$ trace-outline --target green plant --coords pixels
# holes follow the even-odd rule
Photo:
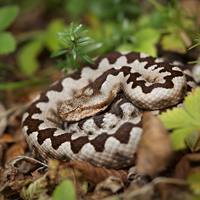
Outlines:
[[[200,126],[200,103],[199,105],[200,99],[200,87],[197,87],[189,96],[185,97],[184,103],[184,107],[176,108],[176,107],[171,110],[167,110],[167,112],[163,112],[162,114],[158,116],[168,130],[173,130],[171,134],[172,142],[173,146],[175,150],[179,150],[185,148],[187,143],[187,145],[191,150],[192,151],[198,151],[200,148],[200,144],[199,140],[200,138],[199,134]]]
[[[67,199],[72,200],[76,200],[76,194],[75,189],[73,183],[69,180],[63,180],[55,189],[52,196],[53,198],[53,200],[63,200]]]
[[[25,200],[45,200],[49,199],[47,194],[48,192],[47,174],[46,174],[34,182],[33,183],[29,180],[26,181],[22,190],[21,191],[21,197]],[[63,180],[60,184],[56,186],[53,192],[52,197],[53,200],[66,200],[64,199],[75,200],[76,198],[76,192],[73,184],[72,181],[68,180]]]
[[[198,46],[200,46],[200,35],[199,33],[196,39],[195,38],[196,43],[197,44],[195,44],[188,49],[189,50],[190,50]],[[198,61],[192,61],[188,63],[191,64],[192,64],[200,62],[200,60],[196,60]]]
[[[91,51],[93,51],[101,46],[101,43],[98,43],[88,47],[88,45],[95,42],[95,40],[85,36],[83,35],[89,31],[87,30],[85,30],[79,33],[78,33],[82,26],[81,24],[75,28],[73,26],[73,22],[72,22],[69,29],[69,32],[65,31],[61,32],[57,32],[57,34],[60,40],[64,41],[67,45],[67,47],[60,49],[52,53],[51,57],[56,57],[65,54],[66,56],[66,58],[63,63],[60,60],[59,62],[59,66],[65,66],[64,70],[65,70],[67,74],[71,66],[73,69],[77,70],[79,66],[78,63],[77,57],[78,57],[83,60],[90,63],[94,63],[90,57],[85,54]]]
[[[38,60],[38,57],[42,51],[46,48],[48,51],[52,52],[56,49],[60,47],[61,41],[58,41],[57,38],[56,31],[64,29],[65,25],[62,19],[55,19],[50,22],[45,30],[35,31],[28,33],[22,33],[18,40],[18,44],[24,43],[17,51],[16,59],[18,63],[18,69],[13,66],[6,64],[0,63],[0,71],[1,69],[0,78],[0,91],[10,90],[14,90],[28,86],[37,85],[47,85],[51,83],[49,79],[45,78],[50,75],[55,69],[50,66],[46,69],[41,70],[36,77],[40,64]],[[20,81],[14,82],[10,82],[7,78],[6,73],[13,74],[17,77],[23,76],[29,78],[29,80]],[[5,98],[2,94],[0,98]]]
[[[194,193],[194,198],[193,196],[192,200],[196,200],[200,199],[200,171],[199,173],[198,171],[194,173],[189,176],[187,180],[190,185],[190,186]]]
[[[25,38],[21,40],[28,40],[19,50],[17,56],[18,65],[20,69],[21,72],[26,76],[30,77],[34,77],[40,65],[38,61],[38,57],[40,54],[44,49],[45,48],[52,52],[56,49],[60,47],[60,43],[57,39],[56,34],[56,30],[60,30],[64,29],[65,25],[62,19],[55,19],[50,22],[47,27],[44,31],[35,31],[30,34],[32,35],[22,35],[22,39],[23,37]]]
[[[19,7],[15,5],[11,5],[13,6],[5,6],[1,8],[0,9],[0,54],[8,54],[12,52],[16,49],[16,42],[13,36],[10,32],[4,31],[2,30],[4,30],[10,26],[16,17],[19,11]]]
[[[197,25],[197,20],[195,19],[195,15],[191,16],[182,8],[181,8],[178,0],[174,0],[169,2],[165,5],[161,5],[157,0],[149,0],[155,7],[157,9],[152,12],[151,13],[140,18],[139,22],[141,26],[150,26],[160,32],[162,35],[160,42],[161,45],[163,50],[177,52],[182,54],[186,53],[187,49],[192,43],[194,36],[199,29]]]
[[[105,0],[97,0],[95,1],[91,0],[87,0],[83,2],[82,0],[68,0],[65,4],[66,11],[69,13],[71,17],[77,21],[80,17],[84,15],[88,18],[90,16],[105,21],[121,21],[126,18],[131,19],[138,17],[141,12],[141,8],[139,6],[139,1],[137,0],[109,0],[111,1]]]

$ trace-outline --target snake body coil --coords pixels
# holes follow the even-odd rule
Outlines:
[[[72,74],[53,84],[36,97],[26,112],[23,117],[23,131],[27,141],[34,155],[43,160],[52,157],[68,161],[72,160],[83,161],[88,161],[94,165],[109,168],[122,168],[128,166],[133,165],[135,161],[135,154],[140,137],[142,133],[141,123],[143,110],[157,110],[176,105],[181,102],[186,94],[195,84],[193,80],[188,74],[183,72],[178,66],[163,62],[163,60],[141,53],[129,52],[115,52],[97,58],[94,65],[89,64],[84,66],[77,72]]]

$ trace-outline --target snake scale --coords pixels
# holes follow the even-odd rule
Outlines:
[[[180,67],[163,61],[163,59],[155,58],[143,53],[129,52],[113,52],[94,59],[95,64],[87,64],[81,68],[77,72],[73,73],[51,85],[35,98],[23,116],[22,123],[22,128],[27,142],[35,157],[41,160],[46,160],[50,157],[61,159],[67,161],[73,160],[89,162],[95,166],[117,169],[133,165],[135,162],[136,151],[142,132],[142,116],[144,110],[152,110],[153,113],[158,114],[159,110],[176,105],[183,100],[188,91],[192,88],[196,86],[194,81],[187,71],[182,71]]]

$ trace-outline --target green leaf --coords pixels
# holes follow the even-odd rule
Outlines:
[[[135,40],[134,44],[123,44],[119,46],[117,50],[119,51],[128,50],[134,51],[141,52],[148,54],[155,57],[157,54],[156,45],[160,38],[160,34],[157,30],[150,28],[144,28],[139,31],[137,31],[134,35],[134,40]]]
[[[99,48],[102,47],[103,44],[101,43],[95,43],[97,44],[93,44],[89,46],[82,51],[84,53],[86,53],[94,51]]]
[[[23,81],[8,83],[0,83],[0,91],[6,91],[15,90],[20,88],[25,87],[32,85],[36,85],[36,84],[40,85],[46,83],[46,81],[41,79],[36,79],[38,80],[33,80]]]
[[[46,193],[47,189],[46,190],[44,182],[46,177],[44,174],[44,176],[28,186],[29,187],[23,187],[22,192],[21,190],[21,195],[23,199],[28,200],[36,199],[41,195],[45,193]]]
[[[0,30],[2,30],[8,28],[14,20],[17,15],[19,11],[19,7],[15,5],[11,5],[13,6],[5,6],[1,8],[0,9]]]
[[[79,46],[85,46],[89,44],[94,43],[96,41],[93,39],[91,39],[84,42],[78,43],[76,44]]]
[[[94,62],[90,57],[85,54],[84,54],[81,52],[77,50],[77,52],[85,61],[90,63],[93,64],[94,64]]]
[[[79,43],[84,42],[92,38],[90,37],[83,37],[79,39],[78,38],[77,43]]]
[[[191,137],[190,133],[194,131],[197,128],[193,127],[189,126],[190,127],[185,127],[177,129],[174,130],[171,135],[173,148],[176,150],[184,149],[186,145],[185,140],[186,137],[190,137],[189,138]],[[189,147],[193,146],[191,145],[189,146],[187,147]]]
[[[58,37],[59,37],[59,39],[63,38],[64,35],[67,35],[62,32],[56,32]]]
[[[53,193],[53,200],[76,200],[75,191],[74,187],[71,181],[69,180],[65,180],[63,181],[62,182],[62,183],[56,187]]]
[[[200,45],[200,34],[198,34],[198,38],[194,40],[197,42],[197,43],[190,47],[188,50],[190,50],[194,48],[199,45]]]
[[[38,63],[37,57],[41,51],[43,47],[43,43],[40,41],[36,41],[38,40],[30,42],[23,46],[17,55],[17,58],[19,65],[20,68],[23,73],[28,76],[32,76],[37,70],[39,66],[39,61]]]
[[[193,151],[198,151],[200,148],[200,131],[198,130],[196,130],[194,131],[188,135],[187,134],[185,141],[186,139],[187,146]]]
[[[72,52],[73,58],[75,61],[77,56],[75,48],[72,48]]]
[[[185,52],[186,54],[186,48],[184,43],[181,38],[181,36],[174,34],[171,34],[163,36],[162,40],[161,41],[162,48],[167,51],[170,51],[184,54]]]
[[[184,108],[182,107],[178,108],[174,108],[171,110],[167,110],[167,112],[163,112],[162,114],[158,116],[161,120],[167,129],[171,130],[172,129],[173,130],[171,134],[174,149],[177,150],[181,149],[185,147],[185,142],[189,144],[188,145],[192,151],[195,151],[199,149],[199,143],[200,135],[199,135],[195,134],[195,132],[196,130],[199,134],[200,128],[200,104],[199,106],[200,98],[200,87],[197,87],[195,91],[192,92],[189,96],[185,97],[184,104]],[[194,133],[195,137],[194,139]]]
[[[11,33],[7,32],[1,32],[0,35],[0,54],[7,54],[13,52],[16,48],[16,43],[14,38]]]
[[[136,44],[134,46],[133,50],[136,51],[145,53],[155,57],[156,56],[157,56],[156,44],[157,44],[160,38],[160,32],[159,34],[158,30],[150,28],[144,28],[139,31],[135,33],[134,38],[135,36]]]
[[[159,31],[152,28],[145,28],[141,29],[142,30],[136,32],[134,35],[134,36],[138,42],[146,43],[157,44],[157,42],[158,42],[160,38],[160,34]]]
[[[85,34],[86,33],[90,31],[88,30],[84,30],[77,34],[78,37]]]
[[[70,51],[68,50],[58,50],[54,52],[53,52],[50,57],[52,58],[55,57],[65,54]]]
[[[45,41],[46,45],[51,52],[55,51],[55,50],[60,48],[61,44],[64,44],[64,42],[60,40],[57,39],[56,31],[61,30],[63,30],[65,26],[63,20],[59,19],[57,19],[52,21],[51,21],[47,28],[45,37]]]
[[[72,34],[73,30],[73,22],[71,22],[69,30],[70,34]]]
[[[76,33],[79,29],[80,31],[80,29],[82,26],[82,24],[81,24],[75,28],[73,32],[74,33]]]
[[[122,43],[124,44],[119,45],[117,49],[115,50],[120,51],[134,51],[134,45],[132,44]],[[140,51],[140,52],[144,52],[142,51],[144,50]],[[137,51],[136,49],[135,51]]]
[[[200,172],[197,172],[192,174],[188,177],[187,181],[190,183],[190,187],[195,191],[193,192],[197,195],[200,195]]]
[[[63,41],[70,45],[74,44],[71,42],[72,41],[67,38],[62,38]]]

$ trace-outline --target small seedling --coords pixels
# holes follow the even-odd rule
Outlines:
[[[58,50],[52,53],[51,57],[55,57],[60,56],[64,54],[66,55],[66,59],[64,60],[59,60],[58,63],[57,67],[61,67],[65,66],[64,69],[65,72],[68,72],[70,68],[69,67],[69,66],[75,70],[77,70],[79,66],[77,57],[81,58],[80,59],[93,64],[94,63],[93,61],[85,52],[93,51],[101,46],[101,43],[94,44],[93,46],[88,47],[88,45],[95,42],[95,40],[90,38],[91,37],[84,36],[88,31],[89,30],[78,31],[81,29],[82,25],[83,24],[81,24],[74,28],[73,21],[69,27],[69,31],[57,32],[59,39],[60,40],[64,41],[67,45],[67,47]]]

